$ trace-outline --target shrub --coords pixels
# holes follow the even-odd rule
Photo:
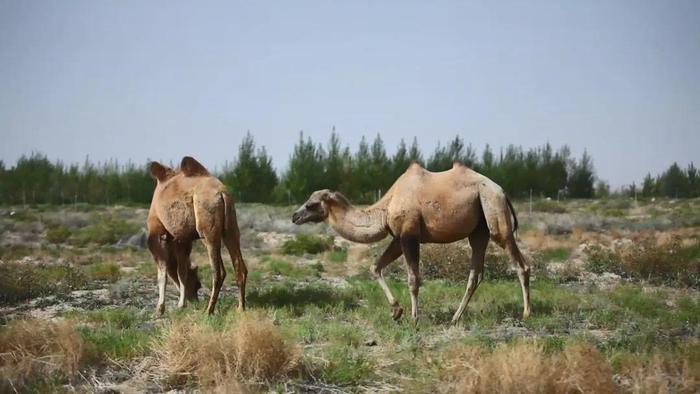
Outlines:
[[[11,392],[25,388],[30,384],[35,384],[50,378],[56,378],[69,380],[75,377],[80,367],[86,359],[86,347],[80,335],[68,321],[60,321],[54,322],[35,319],[23,320],[12,320],[6,327],[0,328],[0,391]]]
[[[308,235],[304,234],[297,234],[294,239],[287,240],[282,246],[282,250],[283,254],[300,256],[306,253],[311,254],[317,254],[329,250],[333,245],[333,237],[329,236]]]
[[[630,247],[622,254],[622,258],[625,271],[640,279],[646,279],[653,283],[676,283],[697,288],[700,287],[700,244],[696,243],[690,246],[683,246],[680,238],[674,238],[668,243],[660,246],[651,238],[647,238]]]
[[[186,318],[175,322],[165,330],[162,338],[153,346],[161,370],[167,373],[166,380],[172,385],[179,386],[189,383],[196,383],[204,387],[213,387],[234,380],[261,381],[270,382],[278,380],[298,371],[300,360],[300,349],[297,345],[288,343],[269,319],[259,314],[249,312],[242,315],[236,320],[225,322],[221,329],[216,329],[206,322],[199,322],[191,318]]]
[[[52,295],[56,294],[60,295],[85,286],[87,281],[84,275],[78,270],[68,265],[53,265],[33,264],[5,263],[0,265],[0,303],[10,303],[41,296]]]
[[[58,244],[63,243],[68,240],[71,235],[71,231],[67,227],[61,226],[56,226],[48,230],[46,234],[46,238],[49,242]]]
[[[613,251],[604,248],[598,245],[593,245],[585,248],[584,252],[587,254],[586,265],[586,269],[595,273],[602,273],[607,272],[619,274],[623,274],[624,270],[622,265],[622,261],[619,255]]]

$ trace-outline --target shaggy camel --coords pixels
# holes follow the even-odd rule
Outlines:
[[[193,241],[201,237],[207,249],[213,275],[211,292],[207,309],[208,314],[213,313],[226,273],[221,255],[222,241],[229,252],[236,274],[239,291],[239,310],[245,309],[245,287],[247,275],[247,269],[240,250],[240,236],[234,204],[225,187],[217,178],[211,175],[201,164],[191,157],[183,157],[178,171],[156,162],[151,163],[149,169],[151,175],[157,182],[148,216],[148,246],[158,266],[158,288],[159,294],[156,315],[161,316],[165,309],[166,274],[172,278],[179,290],[179,298],[178,307],[183,308],[187,300],[196,299],[197,290],[201,287],[196,269],[190,266],[190,255]]]
[[[516,268],[522,291],[524,308],[523,317],[528,317],[531,311],[529,296],[529,283],[530,269],[518,247],[513,234],[517,227],[517,219],[511,204],[501,187],[486,177],[456,162],[451,170],[436,173],[428,171],[414,162],[378,202],[365,209],[354,208],[342,194],[328,190],[317,190],[293,215],[292,220],[295,224],[326,221],[343,237],[354,242],[373,243],[391,235],[393,240],[371,269],[392,307],[392,317],[396,320],[404,313],[392,294],[383,277],[382,270],[403,254],[405,258],[412,306],[411,313],[415,320],[418,314],[418,293],[421,282],[419,270],[419,251],[421,243],[448,243],[468,238],[472,248],[471,265],[466,292],[452,320],[453,324],[459,320],[482,279],[485,253],[490,238],[508,252]]]

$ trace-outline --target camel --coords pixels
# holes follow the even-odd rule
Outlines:
[[[514,233],[517,229],[517,220],[514,209],[501,187],[491,180],[456,161],[451,169],[443,172],[431,172],[413,162],[379,201],[364,209],[354,208],[346,197],[337,191],[321,190],[313,192],[310,197],[292,216],[292,221],[298,225],[308,222],[327,222],[341,236],[351,241],[362,243],[371,243],[379,241],[390,235],[392,240],[388,247],[372,266],[371,271],[388,299],[394,320],[398,320],[403,312],[386,283],[382,273],[383,269],[403,254],[406,264],[411,302],[411,315],[415,322],[418,316],[418,294],[421,281],[419,270],[420,243],[449,243],[468,238],[472,248],[471,265],[466,291],[452,319],[453,324],[458,322],[483,277],[483,269],[486,249],[490,239],[506,250],[515,266],[522,290],[523,300],[523,318],[529,317],[531,311],[529,289],[530,269],[516,243]]]
[[[190,256],[193,241],[201,238],[207,249],[213,275],[211,292],[207,309],[208,315],[213,313],[226,273],[221,255],[222,242],[226,246],[236,273],[236,278],[239,289],[238,310],[245,310],[245,289],[247,274],[247,268],[240,250],[240,235],[233,201],[223,184],[192,157],[183,157],[178,171],[157,162],[150,162],[149,169],[151,176],[157,181],[147,221],[148,233],[148,245],[158,268],[158,302],[156,308],[156,315],[161,317],[165,310],[166,273],[170,277],[179,289],[178,308],[184,308],[187,300],[196,300],[197,291],[201,286],[197,277],[197,269],[191,267]]]

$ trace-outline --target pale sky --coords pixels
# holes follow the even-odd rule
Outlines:
[[[569,144],[578,157],[585,147],[593,156],[598,175],[615,186],[640,181],[647,172],[659,173],[672,162],[700,164],[700,1],[550,1],[536,2],[282,1],[276,2],[0,1],[0,160],[12,165],[21,154],[38,151],[65,162],[114,159],[144,163],[148,158],[178,162],[183,155],[192,155],[213,168],[233,159],[243,135],[250,129],[259,145],[266,146],[278,170],[283,171],[300,130],[325,145],[333,125],[354,151],[362,134],[371,139],[379,132],[391,154],[402,137],[409,142],[416,135],[426,157],[440,140],[444,143],[458,134],[480,151],[488,142],[495,150],[510,143],[529,148],[549,141],[555,146]]]

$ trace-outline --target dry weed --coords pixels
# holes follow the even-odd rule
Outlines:
[[[160,369],[166,373],[170,384],[177,385],[195,382],[204,387],[227,387],[239,380],[250,381],[273,381],[288,376],[298,369],[300,358],[300,349],[295,345],[287,343],[269,319],[259,314],[247,313],[235,320],[225,323],[223,329],[218,330],[205,323],[195,321],[191,319],[183,319],[174,323],[166,330],[162,340],[155,345]]]
[[[447,379],[451,384],[447,390],[465,393],[615,393],[616,388],[613,382],[611,369],[597,350],[589,345],[575,345],[567,347],[561,354],[548,355],[539,343],[522,341],[514,344],[502,344],[491,352],[486,352],[478,348],[465,346],[451,350],[446,357],[446,371]]]
[[[627,374],[630,379],[630,384],[629,391],[635,394],[668,393],[697,393],[700,389],[700,372],[697,368],[697,365],[692,366],[688,359],[673,359],[657,354],[646,362],[627,369]]]
[[[2,380],[0,391],[13,390],[19,390],[28,383],[50,377],[58,377],[69,379],[75,377],[82,363],[86,358],[86,347],[80,335],[69,321],[61,321],[53,322],[34,319],[12,321],[0,331],[0,376]]]

